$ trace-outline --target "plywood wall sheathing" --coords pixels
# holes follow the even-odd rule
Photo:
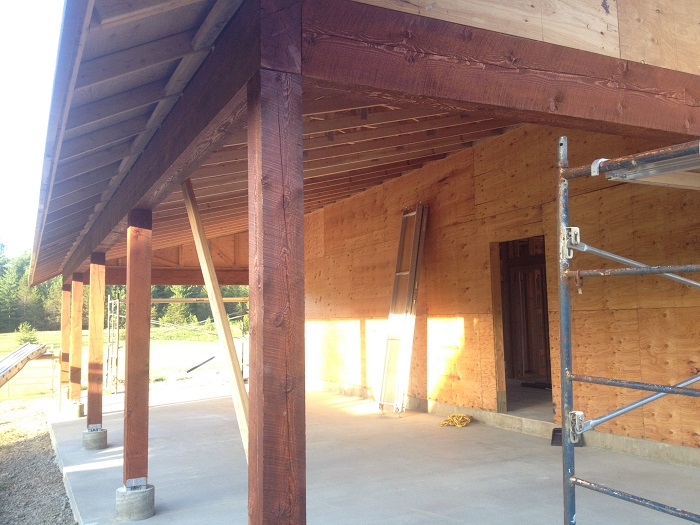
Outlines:
[[[420,202],[430,207],[414,342],[410,395],[420,399],[493,410],[497,408],[495,341],[491,286],[491,244],[544,234],[547,268],[553,401],[559,407],[558,310],[556,275],[556,145],[559,135],[569,134],[571,165],[583,165],[603,156],[610,158],[661,146],[649,141],[528,125],[308,215],[305,219],[308,377],[371,390],[377,388],[383,356],[392,273],[402,209]],[[697,373],[700,366],[697,350],[700,334],[695,321],[700,313],[700,292],[654,277],[585,279],[582,295],[572,293],[574,364],[578,372],[669,384]],[[700,220],[693,211],[700,207],[700,193],[630,184],[610,184],[602,178],[587,178],[571,182],[571,225],[580,226],[584,242],[651,264],[691,263],[700,261]],[[700,401],[669,396],[666,400],[598,427],[602,431],[696,447],[700,445]],[[592,418],[642,396],[639,392],[589,385],[576,385],[576,403]],[[584,254],[576,254],[574,268],[614,266]]]

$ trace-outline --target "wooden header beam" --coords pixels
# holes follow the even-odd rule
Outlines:
[[[687,135],[700,135],[700,77],[560,46],[344,0],[304,0],[303,43],[304,77],[338,83],[357,89],[383,92],[389,100],[393,94],[415,100],[434,99],[456,107],[490,109],[498,116],[551,125],[564,125],[610,132],[644,134],[651,130],[678,135],[679,140],[687,140]]]

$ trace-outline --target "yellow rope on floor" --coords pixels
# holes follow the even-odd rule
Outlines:
[[[472,418],[464,414],[459,414],[455,413],[449,415],[441,424],[440,426],[449,426],[464,427],[472,422]]]

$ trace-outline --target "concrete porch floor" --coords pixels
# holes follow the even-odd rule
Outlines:
[[[563,523],[560,448],[551,446],[548,440],[474,423],[464,428],[440,427],[441,417],[411,411],[400,418],[380,414],[373,402],[321,392],[307,393],[307,515],[309,524],[500,524],[511,523],[539,525]],[[224,396],[223,387],[189,388],[183,383],[153,387],[151,398],[149,482],[155,486],[156,515],[140,524],[247,524],[247,468],[230,398]],[[115,508],[115,490],[121,485],[123,432],[120,395],[106,397],[104,426],[108,431],[108,449],[88,452],[80,447],[85,418],[51,422],[57,453],[71,501],[81,524],[113,524]],[[700,512],[697,496],[700,470],[588,447],[576,450],[578,476],[695,512]],[[578,488],[577,507],[578,524],[676,524],[681,520]]]

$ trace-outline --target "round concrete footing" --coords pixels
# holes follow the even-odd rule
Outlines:
[[[87,430],[83,431],[82,440],[82,447],[86,450],[99,450],[107,448],[107,429],[100,429],[98,430]]]
[[[64,412],[67,416],[75,418],[81,418],[85,416],[85,404],[78,402],[70,401],[65,405]]]
[[[152,517],[155,513],[154,497],[155,489],[153,485],[147,485],[146,487],[137,489],[128,489],[125,487],[121,487],[116,490],[116,519],[119,521],[132,521],[143,520]]]

